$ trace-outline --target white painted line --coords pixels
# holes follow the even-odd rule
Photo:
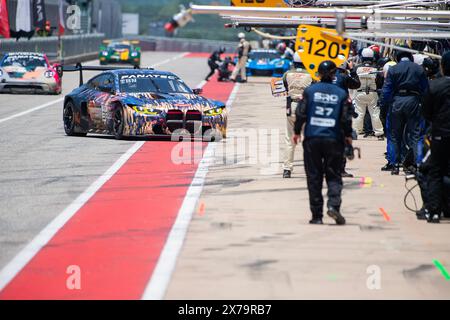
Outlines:
[[[59,99],[49,102],[31,109],[13,115],[2,119],[0,119],[0,124],[14,119],[39,110],[46,108],[60,102],[64,101],[64,98],[59,98]],[[180,54],[171,58],[164,60],[153,65],[151,67],[155,68],[162,65],[172,62],[181,58],[182,58],[188,54],[187,52]]]
[[[62,212],[41,231],[31,242],[16,255],[14,259],[5,266],[0,272],[0,290],[1,292],[31,260],[54,236],[86,203],[133,155],[142,147],[145,141],[137,142],[125,153],[101,176],[93,183],[76,199]]]
[[[172,275],[175,269],[177,259],[183,246],[189,225],[193,215],[203,188],[207,173],[208,173],[210,164],[214,162],[215,151],[217,143],[209,143],[206,150],[203,158],[199,165],[193,180],[188,190],[178,214],[177,218],[169,234],[166,242],[150,280],[141,299],[146,300],[162,300],[166,293]],[[235,100],[240,84],[236,84],[226,104],[229,109]]]
[[[63,98],[59,98],[59,99],[52,101],[49,102],[36,107],[19,113],[13,115],[2,119],[0,119],[0,124],[16,118],[21,117],[27,114],[46,108],[55,104],[63,101],[65,99]]]

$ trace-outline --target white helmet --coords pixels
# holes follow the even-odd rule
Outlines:
[[[426,60],[424,59],[428,57],[422,54],[415,54],[413,55],[414,61],[415,63],[419,65],[423,65],[424,60]]]
[[[371,59],[372,59],[376,56],[375,55],[373,50],[369,48],[366,48],[362,50],[361,54],[362,58]]]
[[[302,63],[302,60],[298,52],[295,52],[293,61],[295,62],[293,63]]]
[[[245,33],[242,32],[238,34],[238,38],[241,39],[245,39],[246,35],[245,37]]]

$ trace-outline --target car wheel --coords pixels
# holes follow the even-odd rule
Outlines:
[[[73,103],[70,101],[64,105],[63,114],[63,118],[64,128],[66,135],[71,136],[86,136],[86,133],[76,133],[75,131],[76,127],[75,122],[75,116],[74,107]]]
[[[118,107],[114,113],[113,122],[113,131],[114,137],[118,140],[123,139],[123,134],[125,122],[124,119],[123,107]]]

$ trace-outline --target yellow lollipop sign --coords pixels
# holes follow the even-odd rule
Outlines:
[[[349,39],[345,39],[337,34],[336,30],[307,25],[301,25],[298,29],[296,44],[296,49],[299,54],[306,69],[310,74],[314,80],[319,80],[318,69],[320,63],[326,60],[332,60],[338,67],[348,59],[350,50],[351,40]]]

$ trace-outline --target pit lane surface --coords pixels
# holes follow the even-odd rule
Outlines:
[[[378,171],[383,164],[384,143],[368,139],[355,142],[363,151],[363,159],[349,163],[349,170],[358,177],[346,180],[344,193],[343,212],[347,219],[347,226],[337,227],[326,217],[324,226],[310,226],[307,189],[300,148],[293,180],[281,179],[279,159],[269,159],[276,167],[276,172],[267,171],[267,162],[253,164],[243,161],[249,157],[243,150],[229,149],[238,133],[232,129],[246,128],[263,130],[280,128],[278,132],[262,132],[265,137],[273,137],[280,142],[279,153],[283,152],[284,100],[270,97],[268,79],[257,78],[240,87],[230,118],[229,139],[215,146],[218,155],[224,154],[224,148],[231,151],[227,156],[228,162],[211,166],[183,247],[176,264],[157,262],[155,256],[162,252],[164,257],[174,258],[173,248],[181,248],[178,237],[175,244],[162,248],[162,237],[173,224],[186,226],[190,219],[173,222],[174,214],[158,215],[158,210],[178,209],[197,167],[169,168],[167,162],[155,160],[155,153],[167,158],[170,147],[165,143],[157,144],[149,143],[126,162],[126,172],[120,172],[66,226],[23,272],[0,294],[0,298],[141,298],[199,299],[291,299],[295,298],[364,299],[410,299],[450,298],[450,283],[434,265],[436,260],[448,269],[450,265],[449,219],[437,226],[418,221],[403,207],[404,179]],[[13,120],[0,124],[2,143],[10,150],[2,155],[1,182],[1,257],[3,266],[70,203],[128,150],[135,145],[136,141],[116,141],[104,137],[73,139],[64,136],[60,119],[60,105],[31,113],[20,129],[10,124]],[[179,59],[170,63],[194,87],[206,72],[204,57],[191,55],[189,59]],[[82,291],[71,291],[66,288],[66,266],[80,263]],[[160,227],[148,236],[141,231],[149,228],[146,212],[153,212]],[[171,192],[171,198],[165,198],[161,192],[154,203],[140,191],[162,189]],[[154,268],[155,284],[169,284],[167,292],[147,286],[150,268]],[[231,88],[211,82],[207,85],[215,94],[228,95]],[[115,194],[106,213],[96,208],[108,193]],[[145,200],[145,209],[123,205],[143,196]],[[132,174],[145,177],[143,185],[122,185],[128,181],[139,181]],[[258,151],[272,148],[264,138],[258,145]],[[126,211],[127,217],[117,220],[118,211]],[[154,161],[153,166],[141,167],[147,161]],[[171,54],[162,54],[160,59],[171,59]],[[118,256],[113,254],[114,248],[120,248]],[[46,136],[42,137],[34,130],[40,131]],[[203,167],[200,175],[207,175]]]
[[[116,141],[110,137],[94,136],[79,138],[65,137],[62,124],[62,97],[33,95],[0,95],[0,141],[2,148],[1,157],[0,182],[0,270],[8,263],[57,216],[122,156],[139,142],[133,141]],[[196,87],[207,72],[207,66],[204,58],[188,57],[179,53],[144,53],[142,62],[143,66],[153,66],[158,69],[173,71],[186,81],[192,87]],[[161,151],[165,164],[170,164],[170,146],[166,143],[157,143],[150,149],[143,151],[143,156]],[[68,92],[78,85],[78,73],[66,73],[63,80],[64,93]],[[154,163],[156,168],[148,167],[149,180],[153,179],[161,185],[167,177],[152,177],[151,173],[158,170],[158,163]],[[189,177],[179,183],[187,187],[190,183]],[[96,73],[85,73],[86,80]],[[35,294],[40,292],[39,286],[35,286]],[[94,222],[107,225],[107,221],[98,221]],[[147,281],[141,281],[142,291]],[[172,199],[162,199],[164,204]],[[14,116],[18,114],[24,114],[18,118]],[[184,196],[182,189],[179,197]],[[59,298],[56,295],[46,297]],[[39,294],[31,297],[40,298]],[[116,188],[120,189],[120,181]]]

